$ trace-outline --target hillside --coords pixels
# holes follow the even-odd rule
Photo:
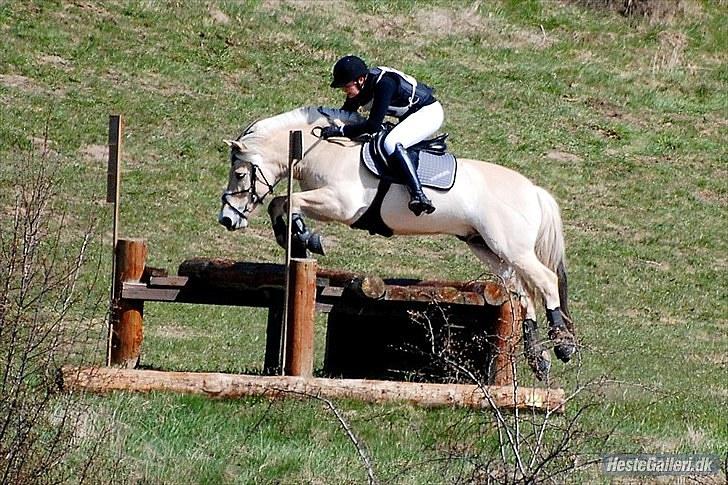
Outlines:
[[[60,245],[71,254],[90,219],[97,222],[91,246],[102,278],[89,294],[102,301],[108,293],[112,211],[105,202],[107,125],[109,113],[123,113],[125,126],[120,234],[149,240],[149,264],[174,271],[182,260],[195,256],[283,262],[263,209],[245,233],[228,233],[217,223],[220,195],[228,180],[229,152],[222,140],[237,136],[248,123],[305,105],[341,106],[343,93],[329,89],[330,67],[342,54],[357,53],[371,63],[399,68],[435,87],[445,109],[451,149],[459,156],[492,162],[517,170],[553,194],[561,206],[566,235],[571,304],[582,348],[575,363],[554,363],[553,383],[573,392],[586,382],[595,383],[569,405],[574,412],[556,427],[576,421],[580,433],[562,463],[582,463],[608,452],[728,454],[728,360],[728,249],[725,232],[728,203],[728,9],[725,1],[678,1],[675,9],[653,7],[625,16],[611,2],[527,1],[459,2],[259,0],[243,2],[0,1],[0,228],[10,235],[17,185],[42,165],[56,182],[50,214],[65,214]],[[89,423],[110,423],[114,432],[105,436],[118,475],[93,477],[92,482],[181,483],[367,483],[359,454],[328,408],[316,400],[273,402],[263,399],[212,401],[175,395],[89,397]],[[478,482],[498,470],[497,429],[490,414],[336,402],[366,447],[381,483]],[[167,370],[260,371],[264,347],[264,311],[148,305],[142,364]],[[442,236],[384,239],[335,224],[312,223],[326,237],[328,253],[318,261],[323,266],[390,276],[470,280],[485,271],[459,240]],[[94,322],[91,361],[103,362],[104,306],[86,319]],[[594,465],[573,480],[605,481]],[[325,321],[317,326],[317,349],[323,348]],[[97,441],[92,424],[80,440]],[[83,277],[90,282],[96,266],[89,264]],[[523,373],[523,383],[534,384],[533,376]]]

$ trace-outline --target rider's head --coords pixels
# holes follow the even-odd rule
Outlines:
[[[364,84],[368,72],[368,68],[362,59],[356,56],[351,55],[340,58],[333,66],[331,87],[336,88],[340,88],[346,93],[347,97],[353,97],[358,95]]]

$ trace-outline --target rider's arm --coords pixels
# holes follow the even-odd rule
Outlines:
[[[361,104],[354,99],[356,98],[346,98],[345,102],[341,108],[341,110],[345,111],[356,112],[360,108]]]
[[[376,84],[372,105],[368,119],[363,123],[347,125],[343,127],[343,135],[350,138],[355,138],[364,133],[375,133],[380,130],[388,108],[394,95],[397,85],[396,80],[388,76],[383,76],[381,80]]]

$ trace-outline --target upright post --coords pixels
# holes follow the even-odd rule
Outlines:
[[[285,273],[284,304],[281,323],[282,331],[280,332],[281,344],[279,348],[282,352],[282,373],[285,375],[287,371],[286,367],[287,343],[287,337],[288,333],[287,328],[291,301],[290,292],[292,248],[291,244],[292,240],[292,207],[291,200],[293,189],[293,167],[296,161],[302,159],[303,146],[302,143],[302,132],[299,130],[289,132],[289,161],[288,166],[287,203],[287,237],[286,250]]]
[[[500,307],[494,330],[494,344],[496,353],[494,361],[493,372],[491,382],[494,385],[504,386],[512,385],[514,379],[513,368],[513,362],[515,362],[516,343],[519,340],[521,323],[523,319],[523,313],[519,297],[512,295]]]
[[[292,259],[290,269],[290,284],[288,296],[288,311],[284,375],[309,377],[313,375],[314,322],[315,318],[316,286],[316,259]]]
[[[108,144],[109,152],[107,172],[107,195],[106,202],[113,204],[112,243],[112,286],[110,292],[110,302],[112,306],[113,304],[116,292],[115,283],[116,285],[116,249],[118,238],[119,205],[120,197],[120,163],[122,152],[123,128],[123,120],[121,115],[109,115],[109,129]],[[111,320],[110,319],[107,338],[106,361],[106,365],[111,365],[112,332],[113,333]],[[113,316],[113,308],[110,308],[110,318]]]
[[[138,367],[143,337],[143,300],[126,300],[121,297],[121,290],[124,282],[139,282],[144,271],[147,249],[146,241],[139,239],[120,239],[117,243],[114,283],[115,293],[112,302],[112,309],[110,321],[111,329],[110,364],[124,368],[133,368]]]
[[[266,330],[266,346],[263,371],[264,375],[278,375],[282,374],[281,351],[282,338],[281,333],[284,319],[283,315],[284,305],[282,303],[269,306]]]

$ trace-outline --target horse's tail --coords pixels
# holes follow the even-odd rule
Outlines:
[[[558,286],[560,302],[560,308],[570,329],[571,329],[571,318],[568,307],[568,287],[566,269],[565,246],[562,221],[559,207],[554,198],[544,189],[536,186],[536,191],[540,205],[542,215],[535,248],[536,255],[543,264],[556,273],[558,280]]]

